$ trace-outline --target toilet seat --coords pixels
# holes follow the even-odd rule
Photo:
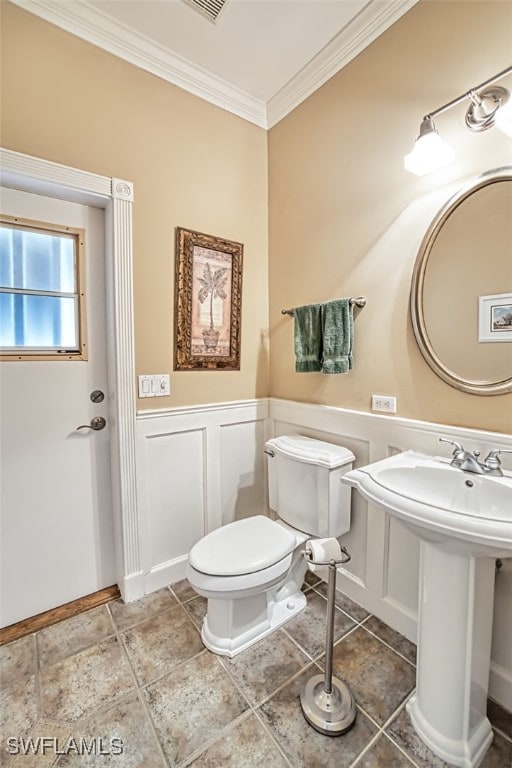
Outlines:
[[[186,577],[197,593],[207,598],[224,594],[228,595],[232,598],[239,598],[255,593],[260,593],[281,581],[289,571],[292,561],[292,554],[289,555],[267,568],[256,572],[230,576],[216,576],[204,573],[194,568],[189,562],[186,568]]]
[[[219,577],[223,579],[244,576],[275,568],[282,573],[289,565],[289,559],[296,546],[296,538],[292,533],[263,515],[258,515],[231,523],[214,530],[191,548],[189,555],[189,565],[196,571],[210,577]]]

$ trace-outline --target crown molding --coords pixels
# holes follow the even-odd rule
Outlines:
[[[53,0],[11,0],[15,5],[116,56],[246,120],[266,129],[266,106],[264,101],[254,98],[200,67],[142,36],[136,34],[107,15],[79,0],[69,0],[64,3]]]
[[[338,72],[411,8],[416,4],[419,0],[370,0],[360,13],[349,22],[328,45],[323,48],[296,76],[267,102],[267,128],[271,128]]]
[[[112,54],[260,127],[267,129],[276,124],[343,67],[413,6],[419,0],[370,0],[360,13],[316,56],[285,86],[266,103],[240,90],[186,59],[121,25],[106,14],[90,6],[82,0],[68,0],[64,3],[57,0],[10,0],[17,6]]]

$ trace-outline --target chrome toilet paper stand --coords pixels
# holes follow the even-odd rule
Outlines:
[[[356,710],[354,698],[348,686],[332,674],[332,663],[334,636],[334,623],[336,570],[337,566],[350,560],[350,554],[342,545],[341,550],[344,556],[341,560],[317,561],[313,560],[311,550],[305,549],[301,553],[311,564],[328,566],[328,589],[325,675],[315,675],[306,682],[301,690],[300,699],[302,710],[305,718],[314,729],[325,735],[336,736],[344,734],[354,725],[356,718]]]

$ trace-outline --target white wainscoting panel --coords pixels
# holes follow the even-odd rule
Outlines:
[[[352,527],[350,533],[341,539],[353,557],[347,567],[338,569],[337,587],[349,597],[362,605],[390,626],[412,640],[416,641],[419,544],[417,537],[403,525],[375,505],[367,503],[356,490],[352,492]],[[411,449],[435,455],[450,456],[450,447],[438,443],[439,437],[443,436],[459,441],[469,450],[481,450],[483,457],[492,447],[512,449],[512,437],[501,433],[487,432],[330,407],[275,399],[269,399],[269,434],[297,433],[345,445],[356,455],[355,467],[387,457],[398,451]],[[512,559],[507,558],[496,578],[492,657],[489,694],[508,709],[512,709]],[[504,468],[512,470],[512,456],[502,456]]]
[[[205,534],[233,520],[265,512],[264,442],[266,433],[268,402],[264,400],[239,402],[140,412],[137,418],[137,479],[139,514],[142,521],[145,593],[150,592],[184,578],[189,549]]]
[[[264,468],[264,450],[266,419],[254,421],[221,425],[220,433],[221,502],[222,525],[244,518],[262,513],[266,508],[266,498]]]
[[[273,399],[264,399],[139,413],[137,421],[137,483],[140,517],[143,522],[141,547],[144,565],[144,590],[149,592],[184,578],[189,548],[205,533],[231,521],[266,511],[266,462],[263,450],[266,437],[287,434],[300,434],[347,446],[356,456],[355,466],[360,466],[403,450],[412,449],[436,455],[449,455],[450,447],[437,442],[442,435],[459,441],[469,450],[481,449],[482,455],[493,447],[512,449],[511,436],[330,407]],[[351,531],[341,538],[353,557],[339,572],[337,586],[341,591],[411,640],[416,641],[419,540],[412,532],[375,505],[368,504],[356,490],[352,490]],[[505,560],[496,580],[493,644],[489,694],[508,709],[512,709],[512,560]],[[503,456],[503,466],[512,470],[512,456]]]
[[[148,536],[148,552],[150,563],[154,566],[181,556],[185,552],[204,534],[204,521],[207,510],[204,476],[205,429],[192,430],[162,433],[146,437],[145,465]]]
[[[398,520],[386,514],[387,534],[384,550],[386,559],[384,568],[385,578],[383,587],[383,595],[400,606],[411,615],[415,615],[417,611],[418,585],[419,538]],[[382,509],[378,510],[382,517]]]

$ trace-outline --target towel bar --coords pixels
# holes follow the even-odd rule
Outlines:
[[[361,308],[365,307],[366,303],[366,297],[358,297],[350,299],[350,304]],[[292,307],[291,309],[282,309],[281,314],[285,315],[294,316],[295,311]]]

